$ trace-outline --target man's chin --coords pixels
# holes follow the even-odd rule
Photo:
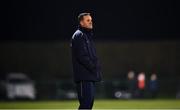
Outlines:
[[[89,27],[88,29],[93,29],[93,27]]]
[[[92,27],[84,27],[84,28],[91,30],[94,28]]]

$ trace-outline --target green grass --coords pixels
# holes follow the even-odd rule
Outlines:
[[[180,100],[161,100],[157,99],[159,100],[96,100],[94,104],[94,109],[130,109],[180,109]],[[74,101],[70,100],[72,101],[34,101],[30,102],[26,101],[25,102],[21,101],[17,102],[0,102],[0,109],[74,109],[78,107],[78,101]]]

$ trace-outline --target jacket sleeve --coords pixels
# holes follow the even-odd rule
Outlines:
[[[91,72],[95,72],[96,68],[96,66],[94,62],[90,59],[86,44],[86,42],[82,35],[80,33],[79,35],[75,37],[74,41],[73,45],[74,44],[75,49],[75,53],[76,57],[80,64],[81,64]]]

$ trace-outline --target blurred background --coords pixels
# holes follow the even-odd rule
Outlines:
[[[180,23],[179,6],[180,4],[178,0],[123,0],[119,1],[115,0],[108,0],[104,1],[98,0],[48,0],[12,0],[10,1],[1,1],[1,20],[0,43],[0,100],[16,100],[20,99],[41,100],[53,100],[76,99],[76,94],[75,87],[73,80],[70,45],[70,40],[72,35],[77,28],[78,23],[77,18],[78,14],[82,12],[90,12],[93,18],[94,25],[95,39],[94,37],[98,55],[101,61],[103,72],[103,82],[97,83],[96,98],[103,99],[142,99],[163,98],[176,99],[180,98],[180,30]]]

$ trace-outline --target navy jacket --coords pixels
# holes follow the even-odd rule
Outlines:
[[[96,51],[94,43],[92,39],[93,35],[92,30],[90,30],[80,27],[73,35],[71,41],[72,58],[73,66],[74,80],[75,82],[86,81],[93,81],[98,82],[96,81],[101,81],[101,70],[99,61],[96,54]]]

